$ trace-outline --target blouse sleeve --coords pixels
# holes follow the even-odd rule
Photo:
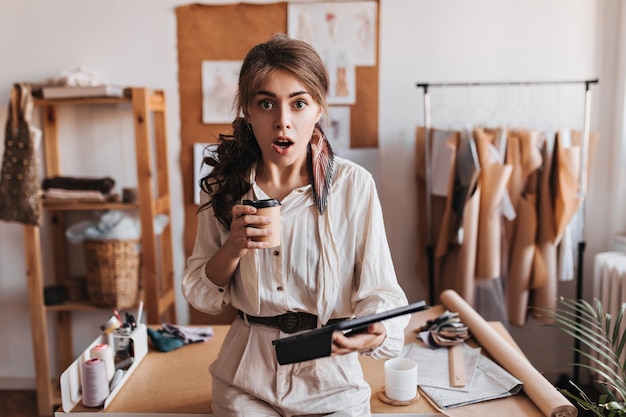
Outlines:
[[[353,188],[359,191],[362,209],[362,222],[359,226],[364,231],[358,234],[355,274],[357,285],[353,298],[355,306],[355,313],[357,317],[377,313],[407,305],[408,301],[404,292],[398,283],[385,231],[382,209],[373,178],[367,175],[362,186]],[[398,356],[404,344],[404,330],[410,319],[410,315],[404,315],[382,322],[386,330],[386,339],[378,348],[365,352],[366,355],[381,359]]]
[[[187,301],[195,308],[205,313],[214,314],[220,313],[226,305],[230,304],[230,284],[222,287],[216,285],[206,276],[205,267],[206,263],[211,259],[221,246],[223,241],[227,238],[228,232],[219,222],[215,216],[212,207],[199,212],[196,236],[193,252],[188,259],[182,282],[182,292]]]

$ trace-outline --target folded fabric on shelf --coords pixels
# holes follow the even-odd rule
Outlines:
[[[49,177],[44,179],[42,186],[43,190],[53,189],[80,190],[91,190],[98,191],[104,194],[108,194],[112,190],[115,185],[115,181],[109,177],[96,178],[80,177],[57,176],[55,177]]]
[[[91,201],[104,202],[109,200],[110,196],[102,193],[103,192],[92,190],[70,190],[54,188],[47,189],[43,193],[43,197],[47,199],[66,200],[74,200],[74,199],[86,201]]]

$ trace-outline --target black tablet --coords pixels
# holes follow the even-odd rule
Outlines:
[[[424,300],[409,305],[359,318],[344,320],[327,326],[272,341],[272,343],[275,347],[278,363],[282,365],[301,362],[322,357],[330,356],[332,344],[332,335],[334,331],[347,331],[346,336],[365,330],[371,324],[396,317],[402,315],[424,310],[428,308]]]

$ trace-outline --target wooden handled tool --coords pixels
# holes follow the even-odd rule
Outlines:
[[[450,387],[464,387],[466,383],[464,364],[463,353],[463,348],[462,344],[458,344],[453,346],[448,347],[449,370],[450,380]]]

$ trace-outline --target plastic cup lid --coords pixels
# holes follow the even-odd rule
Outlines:
[[[276,199],[272,199],[254,200],[244,199],[246,200],[243,200],[242,204],[252,206],[258,209],[260,208],[264,208],[280,206],[280,201]]]

